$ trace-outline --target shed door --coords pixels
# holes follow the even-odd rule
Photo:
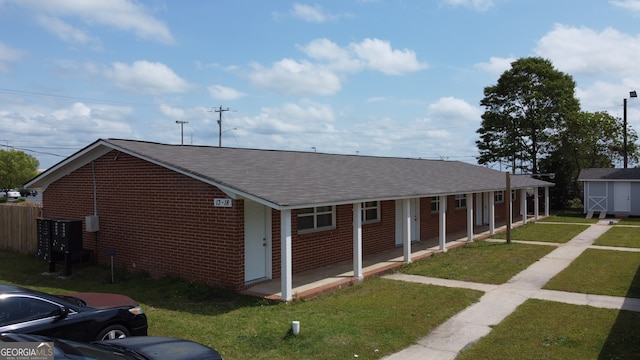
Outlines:
[[[265,278],[267,277],[267,263],[268,247],[267,226],[268,222],[266,217],[268,213],[266,206],[248,200],[244,200],[245,222],[245,238],[244,242],[245,248],[245,282],[248,282]]]
[[[614,182],[614,212],[630,212],[630,182]]]

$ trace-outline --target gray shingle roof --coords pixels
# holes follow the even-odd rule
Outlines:
[[[107,139],[97,141],[103,144],[194,176],[214,184],[224,185],[244,195],[248,195],[282,207],[293,207],[318,204],[357,202],[361,201],[433,196],[461,193],[505,190],[505,173],[498,171],[458,161],[427,160],[419,159],[327,154],[322,153],[199,146],[170,145],[130,140]],[[511,180],[511,188],[524,188],[538,186],[554,186],[550,183],[528,177],[514,176]]]
[[[625,169],[621,168],[588,168],[586,169],[582,169],[579,175],[578,179],[579,181],[596,180],[635,180],[640,181],[640,168],[629,168]]]

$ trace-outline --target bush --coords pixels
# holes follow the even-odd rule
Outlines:
[[[567,208],[573,210],[582,210],[583,208],[583,203],[581,199],[577,198],[573,198],[567,202]]]

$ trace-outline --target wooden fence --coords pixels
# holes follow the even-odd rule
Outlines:
[[[42,209],[41,204],[37,203],[18,203],[16,204],[6,203],[0,205],[0,249],[14,251],[23,254],[35,254],[37,250],[37,218],[41,217]]]

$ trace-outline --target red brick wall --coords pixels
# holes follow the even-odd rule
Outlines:
[[[153,276],[173,275],[218,286],[236,288],[242,287],[244,280],[243,249],[244,213],[242,201],[234,201],[233,208],[213,208],[213,199],[227,197],[215,187],[123,153],[111,152],[95,161],[97,207],[100,226],[99,233],[84,233],[84,247],[93,250],[99,261],[106,264],[108,251],[115,250],[114,262],[116,266],[130,270],[146,271]],[[92,165],[89,164],[50,185],[43,193],[43,218],[81,219],[93,213],[93,184]]]
[[[336,229],[303,234],[298,234],[297,227],[297,212],[292,210],[292,273],[297,273],[344,261],[351,261],[353,257],[353,242],[352,205],[341,205],[336,207]],[[367,224],[363,224],[363,255],[370,254],[394,248],[395,244],[395,201],[382,201],[380,210],[381,221]],[[281,267],[280,234],[280,211],[272,211],[273,245],[272,258],[274,278],[280,278]]]

